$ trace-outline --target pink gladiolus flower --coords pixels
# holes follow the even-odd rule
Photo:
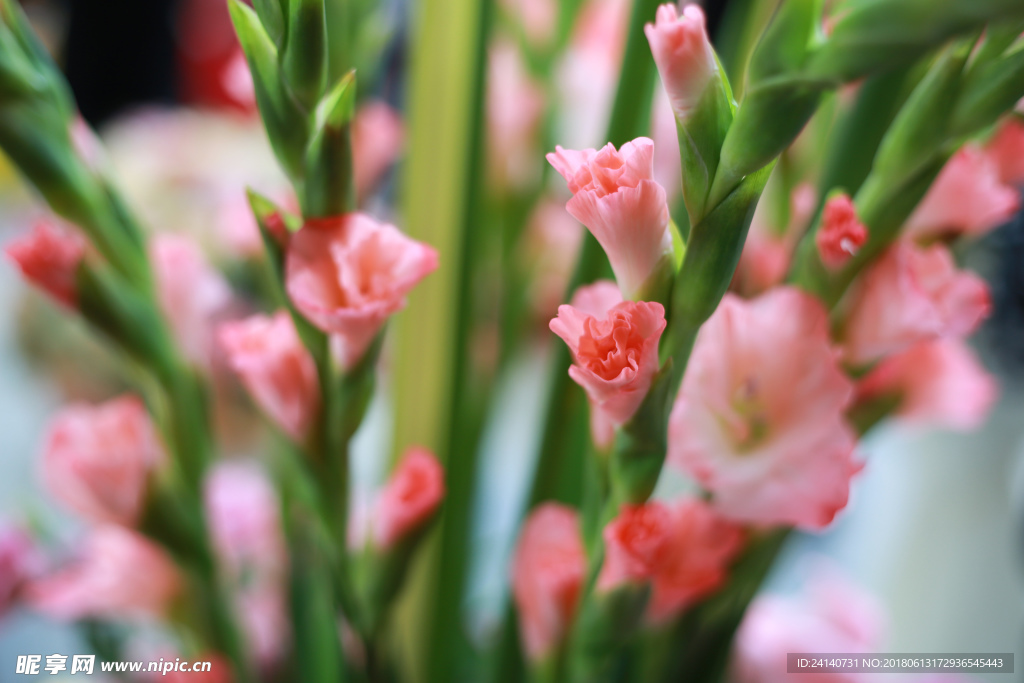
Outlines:
[[[423,527],[431,520],[439,507],[445,494],[444,471],[434,455],[427,449],[416,447],[407,451],[376,502],[373,518],[375,543],[380,548],[385,549]]]
[[[204,504],[214,546],[226,565],[240,576],[246,572],[276,576],[282,572],[286,563],[284,541],[276,493],[266,475],[255,463],[223,461],[213,466],[204,483]]]
[[[867,228],[858,219],[855,206],[847,194],[839,194],[827,200],[823,212],[822,223],[816,237],[816,244],[821,261],[829,268],[839,268],[855,255],[867,240],[868,236]]]
[[[875,651],[880,644],[884,623],[884,613],[873,598],[856,587],[834,578],[827,580],[819,578],[811,587],[809,595],[798,598],[767,596],[757,598],[748,610],[734,642],[732,669],[736,683],[785,683],[794,677],[787,672],[787,652],[808,652],[862,653]],[[814,683],[867,683],[873,676],[854,673],[837,673],[801,674],[799,679]]]
[[[438,254],[433,248],[408,238],[392,225],[379,223],[366,214],[353,213],[308,224],[291,237],[286,263],[286,287],[293,304],[312,322],[326,332],[339,336],[342,365],[349,367],[359,360],[388,317],[404,307],[407,293],[438,266]]]
[[[502,40],[491,46],[488,58],[487,105],[487,130],[491,179],[501,189],[520,189],[529,185],[540,174],[536,161],[539,131],[545,101],[543,88],[531,78],[514,43]]]
[[[668,460],[695,478],[712,496],[713,507],[727,519],[764,526],[788,524],[811,529],[825,527],[847,503],[851,478],[861,467],[853,460],[854,436],[842,417],[852,395],[852,384],[838,368],[828,337],[828,316],[823,306],[814,298],[792,287],[779,287],[749,302],[728,293],[698,336],[681,389],[670,418]]]
[[[0,619],[18,601],[22,588],[41,568],[41,557],[32,538],[22,529],[5,522],[0,522]]]
[[[187,236],[163,233],[155,236],[150,245],[159,304],[169,323],[174,336],[188,359],[201,366],[208,366],[213,352],[214,318],[230,303],[231,291],[223,276],[210,265],[199,246]]]
[[[890,395],[899,397],[898,416],[907,422],[933,425],[965,431],[975,429],[984,421],[998,394],[998,386],[994,378],[988,374],[965,343],[958,339],[941,339],[918,343],[907,350],[884,359],[857,385],[858,401],[866,401]]]
[[[567,634],[576,610],[586,573],[586,560],[577,513],[570,508],[553,503],[546,503],[537,507],[524,523],[512,562],[512,576],[513,592],[518,612],[520,633],[528,658],[533,661],[543,660]]]
[[[947,248],[937,244],[924,249],[904,240],[893,246],[867,271],[855,295],[846,321],[844,347],[849,361],[856,364],[866,364],[891,353],[898,352],[917,342],[940,337],[961,337],[969,335],[990,312],[991,305],[988,287],[982,279],[970,272],[958,271]]]
[[[1024,124],[1019,117],[1012,116],[1007,118],[985,148],[986,153],[998,168],[1000,181],[1007,185],[1021,185],[1024,181]]]
[[[735,284],[738,291],[749,298],[783,282],[790,264],[791,256],[796,242],[803,233],[816,207],[817,193],[812,185],[805,183],[794,188],[790,198],[789,221],[786,226],[773,226],[768,216],[770,212],[766,200],[759,203],[752,219],[735,278]]]
[[[134,525],[142,512],[149,473],[163,460],[163,453],[151,421],[142,402],[135,397],[127,396],[109,401],[99,406],[73,405],[62,410],[51,423],[44,450],[43,463],[45,480],[52,494],[69,507],[91,521]]]
[[[162,549],[136,532],[117,526],[102,526],[95,529],[86,540],[82,556],[70,566],[30,583],[26,589],[28,601],[38,610],[57,619],[71,620],[89,617],[114,618],[138,616],[159,616],[165,613],[182,586],[177,568]]]
[[[698,499],[684,499],[670,505],[671,527],[663,554],[655,569],[651,596],[647,611],[647,620],[655,625],[666,622],[721,586],[726,577],[728,564],[742,547],[743,535],[739,527],[723,519],[706,503]]]
[[[663,4],[658,8],[655,23],[646,25],[645,30],[655,62],[677,118],[681,120],[685,119],[696,105],[709,84],[717,76],[717,63],[706,31],[704,14],[700,7],[694,4],[686,4],[680,17],[674,4]]]
[[[77,297],[76,275],[78,267],[84,257],[86,244],[81,236],[46,220],[40,220],[35,223],[30,233],[8,244],[5,250],[8,257],[15,262],[27,279],[59,302],[71,308],[76,307]]]
[[[672,244],[665,190],[653,178],[653,142],[647,138],[639,138],[623,145],[618,152],[610,143],[600,150],[589,149],[578,151],[556,147],[556,152],[547,154],[548,161],[566,180],[573,195],[566,207],[570,214],[586,226],[605,250],[620,287],[627,299],[635,296],[663,258],[671,257]]]
[[[597,589],[603,591],[611,590],[625,583],[642,583],[651,580],[665,556],[672,532],[672,515],[667,506],[659,501],[652,501],[642,505],[623,505],[617,517],[605,527],[603,534],[606,548],[604,560],[597,582]]]
[[[592,429],[596,443],[603,447],[610,443],[614,428],[629,420],[642,402],[658,370],[658,343],[666,325],[663,306],[657,303],[620,301],[621,296],[609,281],[578,289],[571,305],[559,306],[557,317],[550,322],[549,328],[563,339],[570,349],[575,363],[568,369],[572,379],[586,391],[591,404]]]
[[[904,234],[909,238],[920,240],[951,233],[982,234],[1006,222],[1020,207],[1019,191],[1001,181],[999,165],[981,150],[971,146],[964,146],[945,166],[904,227]]]
[[[296,441],[303,441],[318,413],[320,399],[317,371],[313,360],[299,338],[289,314],[282,311],[272,317],[257,315],[244,320],[222,324],[219,329],[220,341],[227,354],[229,362],[262,410]]]
[[[352,142],[353,180],[356,196],[360,198],[368,196],[402,151],[405,133],[402,120],[398,113],[383,101],[373,101],[363,105],[356,111],[351,128]]]
[[[268,585],[264,583],[245,587],[237,597],[238,610],[243,631],[249,647],[249,652],[262,668],[268,668],[279,662],[288,649],[290,637],[290,624],[283,585]]]

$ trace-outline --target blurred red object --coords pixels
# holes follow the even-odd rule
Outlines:
[[[176,59],[178,63],[179,82],[178,86],[180,99],[183,104],[191,106],[232,109],[249,114],[255,114],[256,108],[254,100],[248,97],[239,97],[238,88],[232,87],[232,66],[238,67],[235,60],[240,54],[240,48],[231,22],[227,4],[224,0],[183,0],[179,14],[176,35]]]

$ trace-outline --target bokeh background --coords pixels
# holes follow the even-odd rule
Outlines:
[[[973,434],[959,434],[888,424],[876,430],[860,447],[868,466],[855,483],[850,506],[826,533],[794,537],[765,589],[783,593],[801,592],[808,576],[825,565],[875,596],[885,615],[880,652],[1017,652],[1017,671],[1024,670],[1024,264],[1024,215],[1015,220],[972,245],[963,257],[989,280],[994,296],[994,313],[974,340],[986,365],[1001,381],[1001,397],[986,424]],[[163,230],[185,230],[199,238],[215,262],[245,245],[247,217],[242,187],[249,184],[270,195],[284,187],[248,93],[231,74],[239,54],[224,0],[28,0],[22,4],[64,69],[85,119],[101,132],[120,182],[146,222]],[[47,418],[68,399],[105,398],[118,386],[112,359],[85,331],[24,284],[13,265],[0,264],[0,515],[37,517],[62,533],[75,534],[74,522],[48,501],[40,486],[36,462]],[[467,616],[481,634],[494,626],[500,608],[509,533],[530,465],[520,457],[538,426],[545,365],[534,358],[512,366],[504,381],[483,444],[487,454],[475,524],[482,551],[476,563]],[[87,652],[72,631],[27,614],[14,613],[0,623],[0,681],[9,680],[17,653]],[[41,210],[6,163],[0,162],[0,245],[22,231]],[[398,28],[386,50],[379,97],[401,111],[409,0],[386,0]],[[374,453],[385,450],[390,427],[386,408],[379,402],[361,433],[355,452],[364,478],[373,478]],[[712,34],[727,2],[705,4]],[[239,420],[229,447],[244,452],[246,422]],[[231,435],[234,415],[219,416]],[[380,201],[385,206],[393,181],[385,184]]]

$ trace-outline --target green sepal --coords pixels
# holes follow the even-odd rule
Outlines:
[[[312,109],[324,93],[328,67],[327,32],[324,0],[288,0],[287,19],[287,42],[281,58],[281,63],[288,87],[302,105],[308,110]]]
[[[353,210],[355,203],[352,164],[351,124],[355,110],[356,88],[355,71],[349,71],[317,106],[314,117],[314,128],[306,154],[306,180],[303,210],[306,217],[326,217],[338,215]]]
[[[276,46],[279,52],[285,49],[287,10],[287,0],[253,0],[252,5],[266,32]]]
[[[616,432],[614,447],[610,460],[609,481],[614,509],[623,503],[642,504],[649,498],[655,487],[665,460],[667,448],[667,422],[673,396],[671,391],[673,361],[671,357],[654,378],[647,394],[634,416]]]
[[[716,77],[708,85],[695,107],[684,120],[677,120],[677,131],[680,150],[682,174],[682,193],[690,224],[698,223],[706,212],[708,195],[718,168],[721,148],[733,121],[735,107],[724,69],[718,64],[716,55]]]
[[[308,118],[285,84],[284,74],[278,62],[277,49],[261,23],[255,11],[239,0],[228,0],[230,14],[252,75],[257,103],[273,150],[279,162],[298,190],[301,186],[303,177],[303,164],[309,124]]]
[[[626,582],[610,590],[592,592],[585,601],[577,620],[570,646],[569,680],[575,683],[604,683],[613,681],[618,657],[635,634],[642,621],[650,597],[651,589],[649,582]]]
[[[802,68],[821,21],[821,0],[787,0],[781,3],[753,52],[748,69],[748,85],[755,85],[771,77],[783,74],[797,72]]]
[[[991,61],[975,70],[969,72],[962,87],[960,96],[952,115],[951,130],[953,136],[965,136],[991,125],[1000,116],[1011,109],[1024,95],[1024,46],[997,60]]]

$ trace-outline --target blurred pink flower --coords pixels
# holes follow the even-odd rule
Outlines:
[[[78,266],[84,258],[86,246],[85,240],[76,232],[59,226],[49,220],[41,219],[34,224],[30,233],[13,241],[6,246],[5,253],[19,267],[25,278],[64,305],[75,308],[77,300],[77,286],[76,282]]]
[[[793,249],[816,208],[817,194],[813,186],[806,182],[795,187],[790,197],[789,220],[786,226],[772,226],[769,217],[768,201],[760,202],[755,211],[737,270],[735,283],[742,294],[748,297],[758,294],[782,282],[789,268]]]
[[[687,118],[700,99],[709,84],[716,76],[718,68],[706,30],[704,13],[697,4],[687,4],[679,16],[675,4],[663,4],[657,10],[655,23],[645,25],[645,32],[665,89],[668,94],[676,117],[680,120]]]
[[[512,41],[498,40],[489,49],[486,111],[487,117],[488,157],[492,179],[499,188],[507,190],[521,190],[538,178],[541,170],[538,160],[539,130],[545,104],[543,88],[531,78],[524,65],[517,47]]]
[[[1019,185],[1024,184],[1024,123],[1019,116],[1010,116],[1001,125],[996,133],[986,146],[985,152],[998,168],[999,176],[1002,183],[1009,185]]]
[[[653,579],[653,588],[647,611],[647,621],[656,624],[665,623],[720,587],[726,578],[728,565],[742,546],[743,535],[739,527],[721,518],[708,503],[696,498],[687,498],[669,504],[671,527],[665,550],[656,567]]]
[[[444,471],[434,455],[426,448],[412,447],[405,453],[376,502],[373,514],[374,540],[378,548],[385,549],[422,528],[433,518],[445,495]]]
[[[90,521],[134,526],[143,511],[149,474],[163,459],[163,452],[149,416],[143,403],[135,396],[124,396],[96,406],[72,405],[63,409],[50,423],[43,456],[43,471],[46,484],[54,497]]]
[[[535,207],[529,219],[525,254],[526,266],[532,273],[530,281],[530,298],[534,311],[545,323],[556,314],[558,305],[563,301],[583,236],[583,226],[565,211],[562,202],[549,198],[543,198]]]
[[[870,675],[851,673],[821,673],[787,674],[787,653],[857,653],[872,652],[880,645],[884,622],[884,613],[874,598],[856,587],[834,577],[827,578],[818,577],[811,585],[807,595],[796,598],[765,596],[757,598],[747,611],[734,642],[732,669],[736,683],[787,683],[795,678],[808,683],[862,683],[875,678]]]
[[[566,637],[576,611],[586,574],[586,560],[577,513],[573,509],[554,503],[546,503],[535,508],[523,525],[512,562],[512,578],[513,592],[518,612],[520,634],[528,657],[533,661],[542,660]]]
[[[829,268],[839,268],[855,255],[867,240],[868,236],[867,228],[858,218],[854,204],[847,194],[839,194],[828,199],[823,210],[822,222],[816,236],[816,246],[822,262]]]
[[[554,36],[557,26],[559,6],[557,0],[502,0],[501,4],[509,11],[517,16],[522,26],[525,35],[533,48],[540,48],[546,46]]]
[[[283,585],[264,585],[245,587],[237,597],[237,602],[242,629],[248,644],[249,652],[262,669],[270,668],[280,661],[288,650],[290,635],[290,623]]]
[[[291,237],[286,260],[286,289],[293,303],[310,321],[324,331],[338,336],[342,365],[349,368],[359,360],[388,317],[405,306],[407,293],[438,266],[438,254],[432,247],[408,238],[394,226],[378,222],[366,214],[353,213],[308,223]]]
[[[622,505],[617,516],[604,528],[605,555],[596,586],[598,591],[610,591],[626,583],[644,583],[652,580],[659,566],[663,562],[672,539],[672,514],[668,507],[659,501],[651,501],[641,505]]]
[[[998,395],[998,385],[995,379],[986,372],[965,342],[952,338],[921,342],[900,353],[884,358],[857,386],[857,401],[866,401],[886,396],[899,396],[899,403],[896,414],[905,421],[966,431],[977,428],[987,416]]]
[[[623,145],[618,151],[610,143],[600,150],[589,149],[578,151],[556,147],[556,152],[547,154],[548,161],[566,180],[573,196],[566,205],[568,212],[588,228],[606,252],[620,288],[627,299],[635,296],[654,271],[659,261],[672,253],[672,241],[665,190],[653,178],[653,142],[647,138],[639,138]]]
[[[246,109],[255,108],[256,104],[256,97],[253,79],[243,50],[238,47],[221,71],[221,84],[226,94],[239,105]]]
[[[844,327],[845,359],[855,364],[867,364],[888,354],[902,351],[917,342],[947,336],[961,337],[969,335],[990,312],[991,304],[988,288],[983,280],[971,272],[958,270],[948,249],[939,243],[928,247],[919,247],[908,241],[902,241],[889,248],[867,271],[853,297]]]
[[[596,443],[603,447],[610,443],[614,428],[629,420],[642,402],[659,367],[658,344],[666,325],[663,306],[658,303],[621,301],[621,296],[609,281],[578,289],[571,304],[558,307],[558,316],[550,322],[550,329],[563,339],[570,349],[575,363],[568,369],[572,379],[586,391],[591,404],[592,429]]]
[[[218,328],[220,340],[231,366],[239,376],[260,408],[297,442],[304,440],[319,411],[320,397],[316,366],[311,356],[297,335],[292,319],[287,312],[281,311],[272,316],[256,315],[244,320],[225,323]]]
[[[949,233],[982,234],[1006,222],[1020,208],[1020,195],[1014,187],[1004,184],[1000,177],[1000,167],[992,157],[976,147],[968,145],[957,152],[944,167],[905,225],[903,234],[908,238],[923,240]]]
[[[181,588],[181,581],[177,568],[162,549],[136,532],[117,526],[101,526],[94,529],[86,539],[81,556],[69,566],[31,582],[26,589],[27,600],[34,608],[56,619],[71,620],[89,617],[116,618],[164,615]]]
[[[42,560],[34,539],[23,529],[0,519],[0,620],[19,599],[21,591],[28,581],[40,571]]]
[[[713,507],[726,518],[761,526],[791,524],[807,529],[824,528],[847,503],[851,478],[861,467],[852,457],[856,438],[842,417],[852,395],[852,384],[838,368],[828,334],[828,316],[823,306],[814,298],[792,287],[779,287],[748,302],[728,293],[698,336],[681,389],[670,418],[668,460],[693,477],[711,494]]]
[[[404,126],[400,115],[385,102],[377,100],[362,104],[355,114],[351,127],[352,147],[353,181],[357,198],[367,197],[401,153],[405,135]]]
[[[287,563],[277,495],[265,472],[254,462],[222,461],[213,465],[206,476],[203,490],[204,506],[214,547],[224,563],[237,577],[247,574],[277,577],[281,575]]]
[[[150,252],[154,271],[158,300],[163,313],[169,321],[171,331],[187,359],[202,367],[208,367],[214,350],[214,326],[216,316],[226,308],[231,299],[231,290],[223,276],[211,266],[198,244],[184,235],[162,233],[154,236],[150,242]]]

